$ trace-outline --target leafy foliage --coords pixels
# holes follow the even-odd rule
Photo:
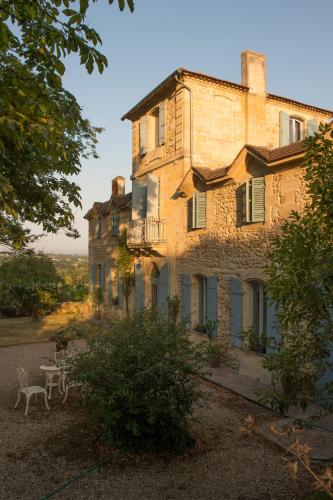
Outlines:
[[[96,31],[85,23],[89,7],[96,1],[50,0],[1,0],[0,5],[0,195],[0,243],[17,248],[29,242],[29,234],[20,227],[26,221],[40,224],[44,231],[54,233],[62,229],[71,237],[79,236],[73,225],[74,219],[71,206],[80,207],[79,187],[67,177],[80,172],[80,160],[91,156],[96,157],[96,147],[97,135],[101,130],[90,125],[89,121],[82,117],[81,109],[74,96],[63,88],[61,78],[65,71],[63,59],[70,54],[77,53],[89,74],[97,67],[101,73],[107,65],[107,58],[95,48],[102,42]],[[125,8],[125,0],[118,0],[120,10]],[[133,0],[127,0],[131,12],[134,8]]]
[[[31,252],[18,254],[4,260],[0,265],[0,295],[3,303],[23,310],[37,319],[40,315],[48,313],[57,300],[61,290],[62,285],[62,281],[55,268],[50,258],[42,254],[35,254]]]
[[[270,278],[268,286],[269,294],[279,305],[279,320],[283,334],[283,343],[282,350],[273,354],[267,358],[265,365],[268,369],[279,374],[282,382],[283,392],[276,391],[270,396],[276,406],[283,411],[287,410],[290,404],[296,404],[305,408],[313,398],[322,398],[333,392],[333,383],[321,384],[322,376],[333,368],[329,358],[329,353],[333,340],[333,210],[332,206],[333,194],[333,131],[330,125],[320,125],[320,131],[314,137],[307,139],[307,151],[304,162],[305,170],[305,181],[310,197],[303,213],[293,212],[289,220],[284,223],[272,242],[268,271]]]
[[[129,297],[132,290],[134,286],[135,281],[134,272],[134,257],[129,250],[126,243],[126,232],[121,236],[117,251],[117,255],[115,263],[115,272],[116,280],[123,283],[126,308],[127,317],[129,314]]]
[[[110,324],[107,331],[90,342],[88,351],[77,355],[72,369],[71,378],[76,381],[87,386],[88,390],[84,391],[82,403],[92,424],[101,429],[105,440],[111,444],[130,450],[181,450],[188,442],[187,417],[191,413],[193,406],[200,398],[199,381],[199,371],[202,366],[203,360],[199,346],[195,346],[189,341],[182,324],[176,325],[164,318],[157,318],[149,309],[138,314]]]

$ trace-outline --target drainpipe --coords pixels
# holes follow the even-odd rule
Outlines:
[[[177,83],[178,83],[184,88],[189,91],[190,101],[190,166],[192,169],[193,165],[193,125],[192,121],[193,119],[192,98],[192,91],[190,87],[185,84],[182,80],[181,81],[177,75],[174,77]]]

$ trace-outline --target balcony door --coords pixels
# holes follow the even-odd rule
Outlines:
[[[160,273],[158,268],[156,264],[153,264],[153,267],[151,275],[151,299],[152,309],[154,313],[157,313],[158,309],[159,301],[159,279]]]

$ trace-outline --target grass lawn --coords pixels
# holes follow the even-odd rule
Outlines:
[[[77,319],[77,315],[73,314],[53,314],[45,317],[38,321],[32,320],[31,317],[15,318],[10,318],[0,319],[0,347],[22,344],[48,341],[50,334],[58,328],[67,324],[72,320]]]

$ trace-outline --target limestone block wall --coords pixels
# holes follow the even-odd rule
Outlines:
[[[192,89],[192,116],[193,138],[193,161],[196,166],[204,166],[213,169],[230,164],[245,142],[246,98],[246,93],[232,87],[228,87],[216,84],[195,78],[186,78],[185,83]]]
[[[177,256],[176,265],[176,281],[177,293],[181,298],[181,276],[183,272],[189,273],[192,281],[192,318],[194,325],[197,320],[196,292],[196,275],[200,274],[205,276],[216,275],[218,283],[217,290],[217,304],[218,336],[228,342],[230,335],[230,316],[229,281],[232,276],[237,276],[244,282],[251,279],[259,279],[265,281],[266,256],[272,234],[289,215],[292,210],[302,210],[307,198],[303,177],[302,168],[278,169],[265,175],[265,191],[266,219],[264,223],[251,224],[240,227],[236,227],[236,189],[245,179],[245,172],[243,180],[231,181],[207,191],[207,228],[188,232],[184,223],[184,242],[182,250]],[[246,323],[247,311],[244,309],[244,328],[248,327]],[[246,308],[246,300],[243,307]]]
[[[280,111],[284,111],[290,115],[300,117],[304,122],[304,127],[303,132],[305,137],[307,133],[306,121],[311,119],[315,119],[318,125],[322,122],[326,121],[328,117],[328,113],[323,113],[303,106],[268,98],[266,101],[266,107],[265,111],[266,117],[266,146],[269,148],[274,148],[279,147],[279,115]]]
[[[134,120],[132,124],[132,163],[133,173],[143,173],[151,168],[155,168],[177,154],[181,153],[183,146],[184,115],[183,96],[184,92],[182,88],[178,88],[171,91],[162,98],[154,101],[142,112],[142,116],[146,114],[147,118],[148,152],[144,156],[140,156],[140,119]],[[163,99],[165,106],[165,144],[155,148],[154,138],[155,128],[154,118],[152,114]]]

